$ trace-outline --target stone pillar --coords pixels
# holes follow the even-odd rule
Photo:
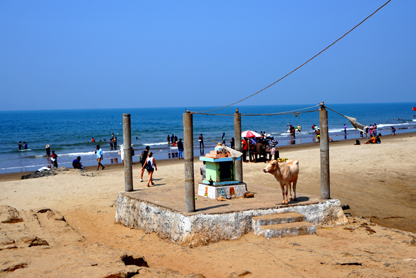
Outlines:
[[[130,114],[123,114],[123,137],[124,159],[124,165],[125,187],[125,191],[128,192],[133,191],[133,187],[132,166],[131,143],[131,121]]]
[[[321,199],[330,199],[330,181],[329,158],[329,144],[328,137],[329,139],[328,132],[328,113],[324,105],[322,101],[319,113],[320,121],[320,160],[321,166],[320,164],[321,172]]]
[[[194,168],[193,137],[193,115],[187,110],[183,115],[184,142],[184,148],[185,152],[184,156],[185,164],[185,190],[186,208],[186,212],[191,212],[195,211],[195,201],[194,178]]]
[[[235,146],[235,150],[241,152],[241,115],[238,110],[238,107],[235,114],[234,115],[234,132]],[[243,182],[243,174],[242,161],[242,157],[240,157],[240,160],[235,160],[235,164],[236,174],[235,172],[236,177],[235,177],[239,182]]]

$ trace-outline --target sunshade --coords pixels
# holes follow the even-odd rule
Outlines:
[[[249,138],[257,137],[261,137],[263,136],[254,131],[249,130],[245,130],[247,131],[243,131],[241,134],[241,137],[244,138],[244,137]]]

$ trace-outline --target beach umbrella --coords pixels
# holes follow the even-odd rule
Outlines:
[[[256,132],[249,130],[245,130],[247,131],[243,131],[241,134],[241,137],[244,138],[244,137],[249,138],[258,137],[262,137],[262,135],[261,135]]]

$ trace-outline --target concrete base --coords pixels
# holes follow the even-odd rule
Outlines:
[[[305,215],[305,221],[318,225],[332,226],[349,222],[342,211],[340,201],[336,199],[322,200],[315,196],[298,193],[298,201],[285,205],[280,205],[281,194],[280,189],[261,186],[250,185],[250,191],[255,193],[255,198],[238,198],[221,202],[211,199],[203,198],[195,200],[197,211],[190,213],[185,212],[185,200],[182,186],[166,188],[153,188],[132,192],[122,192],[118,193],[115,222],[131,228],[141,229],[146,232],[156,232],[160,238],[167,238],[176,243],[191,246],[205,245],[222,240],[236,239],[247,233],[254,231],[252,217],[290,212],[297,212]]]
[[[223,196],[225,198],[236,198],[243,197],[244,193],[247,192],[245,183],[239,183],[231,185],[219,186],[213,186],[201,183],[199,183],[198,190],[198,195],[203,197],[207,197],[213,199],[215,199],[219,197],[219,196]]]

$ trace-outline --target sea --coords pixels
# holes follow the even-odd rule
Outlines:
[[[179,138],[183,138],[183,114],[187,110],[197,112],[210,110],[215,107],[177,107],[175,108],[136,108],[114,109],[64,110],[25,111],[0,111],[0,173],[22,172],[35,171],[47,165],[45,147],[48,143],[58,156],[58,166],[71,167],[72,162],[77,156],[81,156],[81,161],[84,166],[96,165],[95,148],[98,143],[104,151],[104,164],[121,163],[118,148],[111,150],[109,140],[114,133],[120,146],[123,142],[123,113],[129,113],[131,117],[131,140],[135,153],[132,160],[137,163],[141,151],[148,145],[157,160],[177,159],[177,151],[167,144],[167,136],[173,134]],[[317,109],[317,104],[305,105],[237,106],[242,116],[241,122],[242,131],[249,130],[268,134],[278,141],[278,147],[291,144],[301,144],[315,142],[315,135],[311,125],[319,125],[319,112],[295,113]],[[396,127],[396,133],[416,132],[416,111],[412,111],[413,103],[366,103],[364,104],[324,104],[328,107],[344,115],[356,118],[359,123],[366,125],[378,124],[378,133],[385,135],[391,134],[391,126]],[[217,142],[221,142],[222,134],[225,133],[226,143],[230,147],[229,141],[234,135],[234,114],[237,107],[230,107],[210,113],[230,115],[228,116],[193,114],[194,150],[195,156],[206,153],[213,149]],[[353,127],[346,118],[328,109],[328,119],[329,135],[334,141],[360,137],[360,132]],[[297,132],[295,139],[291,138],[287,128],[288,122],[295,127],[301,125],[301,132]],[[27,142],[28,150],[18,150],[18,141]],[[200,150],[198,138],[201,133],[204,137],[204,149]],[[282,115],[255,116],[259,114],[275,114],[284,113]],[[344,124],[347,124],[347,136],[344,135]],[[93,137],[97,142],[90,142]]]

